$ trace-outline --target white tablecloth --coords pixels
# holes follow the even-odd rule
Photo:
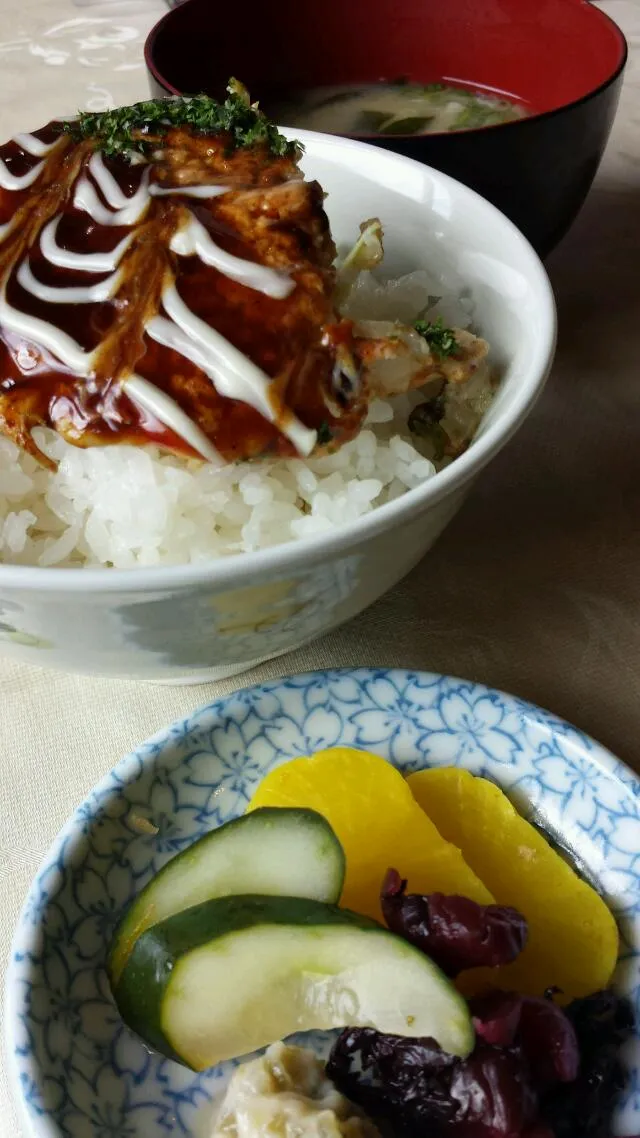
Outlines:
[[[591,733],[640,770],[640,373],[638,369],[640,312],[638,245],[640,230],[640,0],[603,0],[602,6],[622,25],[630,40],[631,58],[618,119],[596,185],[575,227],[548,263],[559,301],[560,337],[557,363],[544,396],[525,427],[483,479],[437,547],[401,586],[354,622],[325,639],[241,679],[200,688],[161,688],[59,675],[0,660],[0,974],[8,952],[12,930],[28,883],[61,824],[93,784],[132,746],[173,719],[244,682],[288,672],[350,664],[392,664],[449,672],[496,685],[549,707]],[[147,96],[141,51],[146,31],[165,8],[159,0],[114,0],[74,5],[71,0],[0,0],[0,140],[82,106],[97,109]],[[0,1072],[0,1138],[18,1138],[19,1128],[2,1068]]]

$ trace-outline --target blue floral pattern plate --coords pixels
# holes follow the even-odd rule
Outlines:
[[[213,1103],[230,1069],[229,1063],[198,1076],[150,1052],[122,1026],[103,971],[111,929],[125,905],[166,860],[213,827],[241,813],[262,776],[279,762],[339,743],[377,751],[405,772],[431,765],[460,765],[491,778],[507,790],[519,807],[553,835],[604,893],[621,922],[621,954],[616,983],[631,996],[640,1014],[640,780],[594,741],[554,716],[514,697],[457,679],[415,672],[363,669],[302,675],[238,692],[179,721],[126,757],[94,790],[61,832],[30,889],[15,936],[8,977],[7,1002],[9,1064],[13,1086],[23,1109],[24,1127],[30,1138],[204,1138],[210,1132]],[[628,1089],[614,1129],[618,1135],[640,1134],[640,1045],[627,1051]]]

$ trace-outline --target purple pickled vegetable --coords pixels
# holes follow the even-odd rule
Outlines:
[[[371,1029],[347,1029],[334,1044],[326,1071],[337,1087],[376,1121],[403,1138],[582,1138],[610,1138],[612,1114],[624,1083],[618,1048],[634,1033],[633,1013],[627,1002],[603,991],[562,1009],[553,1003],[554,990],[550,989],[543,1000],[500,990],[468,1001],[476,1033],[476,1047],[465,1060],[445,1054],[432,1039],[410,1039],[380,1034]],[[481,905],[460,897],[406,895],[406,883],[395,870],[388,870],[380,897],[388,928],[428,954],[451,978],[467,967],[510,963],[524,947],[527,935],[526,921],[514,908]]]
[[[563,1010],[548,999],[525,998],[521,1002],[520,1021],[518,1031],[519,1043],[530,1065],[537,1084],[541,1086],[572,1082],[578,1076],[579,1060],[578,1040],[573,1025]]]
[[[538,1104],[526,1060],[518,1048],[499,1049],[480,1043],[471,1056],[455,1066],[450,1088],[451,1097],[458,1104],[453,1127],[457,1138],[521,1138],[524,1129],[536,1120]]]
[[[458,1138],[518,1138],[537,1118],[537,1097],[526,1059],[518,1048],[495,1048],[479,1042],[471,1056],[464,1061],[447,1055],[431,1040],[405,1040],[399,1037],[379,1035],[370,1029],[350,1029],[340,1036],[331,1053],[326,1072],[338,1088],[376,1120],[386,1120],[394,1130],[415,1138],[439,1138],[451,1134]]]
[[[629,1001],[610,990],[604,990],[574,1001],[566,1008],[566,1014],[571,1021],[578,1037],[581,1052],[591,1056],[602,1050],[603,1046],[618,1048],[634,1035],[637,1027],[632,1006]]]
[[[358,1104],[374,1119],[387,1119],[396,1130],[412,1134],[421,1133],[432,1126],[436,1134],[453,1119],[458,1107],[450,1095],[451,1072],[456,1062],[455,1058],[443,1052],[433,1040],[428,1038],[407,1039],[398,1036],[381,1034],[369,1028],[346,1029],[335,1043],[327,1064],[327,1074],[342,1093]]]
[[[496,991],[483,996],[473,997],[468,1003],[477,1036],[488,1044],[504,1047],[513,1044],[520,1022],[522,1003],[522,997],[515,993]]]
[[[527,1059],[536,1086],[542,1088],[561,1082],[571,1082],[577,1077],[579,1062],[578,1043],[573,1025],[563,1010],[550,1000],[519,996],[515,993],[496,991],[483,996],[472,998],[469,1004],[477,1036],[486,1043],[500,1047],[518,1045]]]
[[[610,991],[602,991],[575,1001],[566,1008],[566,1015],[573,1025],[577,1038],[580,1057],[580,1070],[576,1080],[569,1084],[557,1084],[542,1095],[541,1115],[555,1138],[609,1138],[612,1133],[612,1116],[625,1085],[625,1075],[618,1057],[621,1046],[636,1034],[633,1009],[629,1002]]]
[[[471,1056],[463,1061],[446,1054],[430,1039],[411,1040],[378,1034],[371,1029],[351,1029],[342,1034],[335,1045],[326,1071],[342,1091],[374,1118],[409,1138],[537,1138],[610,1138],[612,1114],[625,1081],[617,1053],[621,1045],[634,1034],[633,1012],[628,1002],[607,991],[574,1002],[564,1011],[550,1002],[498,992],[470,1001],[479,1040]],[[577,1078],[563,1082],[576,1066],[576,1036],[581,1060]]]
[[[507,964],[514,960],[525,946],[528,930],[525,918],[514,908],[494,905],[483,906],[467,898],[433,893],[429,895],[406,894],[406,883],[395,869],[390,869],[386,875],[381,894],[381,902],[384,919],[391,930],[423,951],[451,978],[463,970],[478,966],[495,966]]]
[[[381,1035],[370,1029],[349,1029],[340,1036],[333,1048],[327,1071],[340,1090],[376,1119],[389,1121],[393,1128],[413,1138],[445,1138],[450,1132],[457,1138],[555,1138],[554,1112],[578,1071],[577,1035],[567,1015],[549,999],[541,1000],[506,992],[496,991],[469,1001],[478,1040],[472,1053],[464,1060],[445,1054],[433,1040]],[[577,1138],[568,1130],[563,1130],[561,1138]],[[541,1101],[550,1103],[547,1113],[541,1112]],[[554,1086],[559,1091],[555,1099],[548,1096]]]

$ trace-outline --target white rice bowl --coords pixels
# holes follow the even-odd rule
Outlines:
[[[309,459],[271,460],[231,465],[218,470],[203,462],[163,454],[157,449],[119,445],[83,449],[69,445],[51,429],[37,428],[33,434],[40,448],[59,464],[55,473],[43,468],[8,439],[0,437],[0,561],[9,564],[68,567],[97,566],[122,568],[204,562],[333,531],[436,476],[437,469],[407,429],[409,410],[423,400],[418,392],[372,403],[363,431],[334,455]],[[466,329],[472,322],[471,304],[466,298],[448,294],[443,281],[422,270],[383,283],[369,273],[361,274],[343,311],[356,319],[412,321],[423,315]],[[470,383],[458,385],[448,413],[461,424],[475,424],[492,399],[489,366],[483,363]]]

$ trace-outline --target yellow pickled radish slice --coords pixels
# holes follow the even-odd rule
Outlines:
[[[500,904],[510,905],[520,910],[529,922],[529,944],[515,962],[498,969],[475,969],[461,975],[457,984],[467,995],[491,985],[540,996],[549,987],[556,986],[563,991],[562,1002],[591,993],[609,984],[618,955],[618,932],[614,918],[599,894],[583,881],[532,825],[520,816],[504,793],[491,782],[454,767],[420,771],[408,777],[407,783],[420,806],[446,839],[454,843]]]
[[[407,879],[409,891],[423,893],[435,891],[464,895],[482,903],[491,903],[494,897],[470,868],[456,846],[443,839],[435,826],[417,804],[403,776],[389,763],[377,755],[351,748],[337,747],[313,755],[292,760],[272,770],[261,782],[249,806],[249,811],[263,806],[290,807],[294,805],[314,809],[327,819],[343,847],[346,858],[346,875],[341,904],[359,913],[381,920],[379,893],[386,870],[392,865]]]

